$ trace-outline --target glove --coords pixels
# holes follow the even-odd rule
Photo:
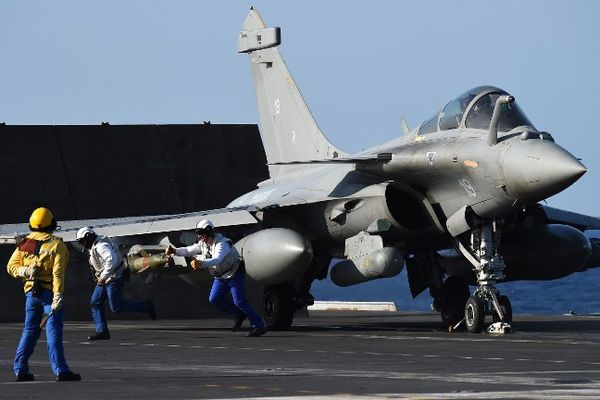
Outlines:
[[[168,245],[165,250],[165,255],[168,256],[169,256],[175,253],[175,248],[173,246],[169,245]]]
[[[51,308],[53,312],[57,311],[61,309],[63,305],[63,294],[61,293],[56,292],[54,294],[52,303]]]
[[[200,269],[202,266],[202,262],[196,259],[192,259],[190,263],[191,268],[195,270]]]
[[[26,279],[33,279],[37,273],[36,268],[36,267],[32,265],[33,266],[24,266],[18,267],[18,271],[17,273],[18,277],[20,277]]]

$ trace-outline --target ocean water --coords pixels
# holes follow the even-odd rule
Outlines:
[[[515,314],[538,314],[557,315],[572,312],[580,315],[600,313],[600,267],[586,271],[581,272],[553,281],[525,281],[501,283],[498,287],[502,294],[509,296]],[[336,286],[329,280],[313,282],[311,292],[317,300],[363,301],[394,301],[400,311],[429,311],[432,300],[427,289],[413,300],[411,295],[405,268],[401,274],[393,278],[375,280],[344,288]]]

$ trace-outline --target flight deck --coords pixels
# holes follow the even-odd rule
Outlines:
[[[0,398],[159,399],[292,397],[297,398],[418,398],[422,399],[487,398],[600,398],[600,316],[542,316],[516,315],[513,325],[517,333],[504,335],[449,333],[441,330],[438,314],[391,312],[372,313],[319,311],[297,319],[290,331],[270,332],[259,338],[246,338],[248,327],[237,333],[230,332],[231,320],[225,319],[135,321],[112,321],[110,341],[88,342],[85,337],[94,329],[92,323],[70,322],[65,323],[65,352],[71,368],[84,376],[81,382],[55,382],[50,370],[43,335],[31,360],[31,371],[35,374],[36,382],[13,383],[12,359],[23,325],[16,323],[0,324],[1,374]]]

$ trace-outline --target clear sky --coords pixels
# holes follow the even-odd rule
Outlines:
[[[247,57],[236,53],[237,34],[251,4],[257,7],[268,25],[282,27],[281,52],[321,128],[337,147],[354,152],[401,135],[400,117],[405,116],[413,128],[461,92],[482,84],[493,84],[511,92],[539,130],[549,131],[561,145],[583,160],[590,171],[572,187],[547,201],[549,205],[600,216],[597,198],[600,171],[598,118],[600,114],[600,1],[398,1],[252,1],[37,1],[1,0],[0,5],[0,120],[10,124],[98,124],[105,121],[115,124],[163,123],[257,123],[258,119]]]

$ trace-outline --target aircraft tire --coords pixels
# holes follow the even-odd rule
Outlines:
[[[483,329],[485,318],[485,312],[483,300],[477,296],[470,296],[466,303],[464,311],[465,321],[466,328],[468,332],[473,333],[480,333]]]
[[[510,301],[508,297],[504,295],[498,296],[498,300],[501,310],[505,317],[505,321],[501,321],[496,312],[493,312],[493,323],[500,322],[504,322],[509,324],[512,323],[512,306]]]
[[[287,330],[292,325],[294,311],[293,294],[292,286],[287,283],[278,285],[267,286],[264,291],[264,318],[266,326],[268,330],[278,331]]]
[[[465,304],[470,295],[468,283],[463,278],[452,276],[446,279],[443,285],[444,287],[445,301],[441,311],[442,321],[445,329],[446,328],[454,326],[464,318]]]

